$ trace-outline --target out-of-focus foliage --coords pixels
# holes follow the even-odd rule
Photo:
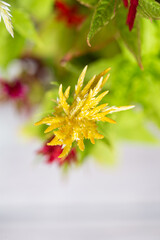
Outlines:
[[[11,82],[14,80],[10,75],[9,70],[14,61],[21,61],[26,56],[31,59],[35,58],[38,59],[38,69],[35,75],[35,64],[31,63],[27,66],[27,72],[23,64],[18,65],[20,69],[15,74],[14,78],[21,77],[30,89],[29,93],[30,104],[34,110],[30,116],[27,126],[24,130],[28,135],[45,139],[43,132],[45,128],[36,128],[33,125],[38,119],[53,112],[53,103],[50,99],[56,99],[57,95],[58,86],[61,82],[65,88],[70,84],[72,93],[79,74],[85,65],[89,65],[86,79],[86,83],[93,75],[102,71],[108,67],[112,67],[111,76],[105,87],[110,90],[110,94],[105,97],[104,101],[116,106],[127,105],[136,105],[135,110],[122,113],[119,113],[116,120],[118,124],[113,126],[106,123],[99,124],[99,132],[103,133],[105,139],[96,141],[95,145],[90,144],[87,139],[85,143],[87,149],[83,152],[79,152],[79,161],[82,163],[86,156],[93,155],[102,163],[112,163],[115,153],[115,147],[117,140],[134,141],[144,141],[150,143],[159,143],[159,140],[154,135],[151,130],[153,126],[160,127],[160,48],[159,35],[160,23],[158,20],[160,17],[160,2],[153,0],[139,0],[136,19],[132,31],[129,31],[126,23],[126,19],[128,10],[124,8],[122,1],[106,0],[63,0],[62,2],[68,5],[68,12],[62,17],[62,9],[55,8],[55,1],[51,0],[42,1],[34,0],[8,0],[7,3],[11,4],[12,21],[14,30],[14,40],[8,33],[3,22],[0,23],[0,79],[6,79]],[[78,25],[76,15],[85,17],[83,22]],[[40,71],[43,67],[43,72],[37,75]],[[51,137],[49,134],[46,139]],[[71,26],[68,22],[72,22]],[[29,78],[31,82],[27,82]]]

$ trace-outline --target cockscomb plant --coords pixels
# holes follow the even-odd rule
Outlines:
[[[30,0],[6,0],[0,2],[0,106],[6,102],[19,109],[27,109],[27,119],[31,117],[24,129],[25,133],[42,141],[42,145],[37,152],[38,156],[43,156],[46,163],[56,163],[61,166],[80,163],[88,156],[93,156],[99,161],[107,163],[113,158],[117,140],[157,142],[157,138],[150,130],[150,126],[155,125],[160,129],[160,83],[159,79],[160,73],[160,45],[159,41],[160,17],[160,0],[48,0],[44,1]],[[108,114],[132,108],[136,104],[135,110],[118,114],[118,124],[108,124],[115,123],[116,117],[110,118]],[[103,71],[108,66],[112,66],[110,81],[106,84],[109,69]],[[86,73],[87,67],[82,71],[76,86],[76,79],[84,65],[90,66]],[[106,98],[111,106],[125,106],[123,107],[109,107],[106,102]],[[41,125],[35,128],[34,123],[40,120],[36,125]],[[16,111],[17,114],[22,114],[22,111]],[[56,90],[59,85],[59,92]],[[75,87],[75,91],[70,93]],[[104,92],[100,92],[103,87]],[[110,92],[107,96],[108,88]],[[53,102],[52,100],[58,98]]]

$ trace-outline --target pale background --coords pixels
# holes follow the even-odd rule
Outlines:
[[[59,168],[54,165],[37,164],[35,157],[35,152],[39,147],[39,143],[34,141],[24,141],[19,132],[19,128],[25,120],[24,116],[17,116],[10,105],[0,106],[0,240],[48,240],[52,239],[59,240],[80,240],[84,239],[111,240],[160,240],[160,147],[140,144],[123,143],[119,145],[117,164],[114,166],[103,167],[97,164],[93,159],[89,159],[81,168],[72,168],[66,177],[63,175]]]

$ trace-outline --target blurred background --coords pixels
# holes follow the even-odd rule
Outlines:
[[[52,239],[61,240],[103,239],[116,240],[160,240],[160,233],[160,119],[160,50],[159,33],[160,5],[159,1],[95,0],[47,0],[43,1],[35,0],[8,0],[7,3],[0,1],[0,54],[0,222],[0,240],[48,240]],[[53,113],[53,111],[58,94],[58,87],[62,82],[64,90],[71,85],[71,96],[75,87],[79,75],[85,65],[89,65],[84,82],[86,83],[95,75],[111,66],[111,77],[102,89],[110,91],[101,103],[108,102],[110,106],[136,105],[133,110],[115,114],[112,117],[118,124],[98,123],[98,131],[104,135],[104,139],[96,141],[95,145],[91,144],[89,140],[85,140],[85,152],[80,151],[75,144],[67,158],[58,159],[62,146],[48,148],[46,144],[53,135],[44,134],[45,127],[34,127],[35,122]],[[74,98],[70,96],[69,103]]]
[[[94,159],[90,158],[80,167],[72,166],[68,173],[61,173],[59,166],[39,163],[36,158],[35,153],[39,147],[39,141],[27,141],[23,139],[19,131],[19,127],[25,120],[24,116],[18,117],[11,106],[1,106],[0,131],[1,131],[0,140],[0,239],[4,240],[29,239],[101,239],[141,239],[158,240],[160,237],[160,176],[159,172],[160,164],[160,147],[152,145],[124,143],[118,145],[117,152],[117,159],[115,164],[110,166],[100,166]]]

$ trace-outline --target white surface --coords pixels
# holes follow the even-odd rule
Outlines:
[[[23,116],[18,119],[10,106],[0,107],[0,112],[1,116],[0,121],[0,225],[0,240],[43,239],[99,239],[106,239],[129,240],[131,239],[160,240],[160,148],[156,146],[135,145],[127,144],[119,146],[120,151],[117,165],[113,166],[103,167],[98,165],[91,159],[81,168],[73,168],[67,176],[63,176],[60,170],[53,165],[35,164],[35,152],[39,147],[39,143],[35,142],[23,142],[22,138],[18,138],[18,127],[24,120]]]

